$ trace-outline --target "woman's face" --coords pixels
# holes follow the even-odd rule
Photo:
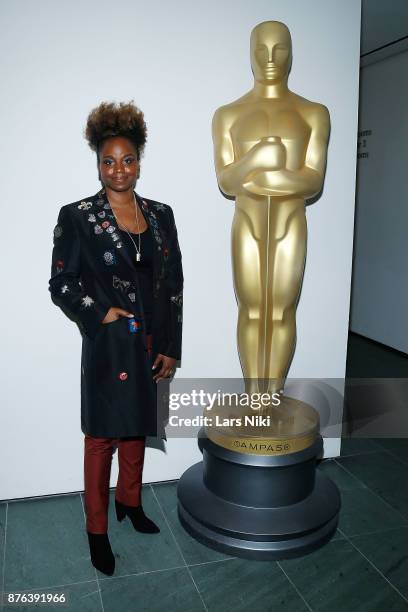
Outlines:
[[[127,138],[120,136],[115,136],[109,138],[104,141],[99,150],[99,163],[100,179],[105,186],[115,191],[125,191],[129,189],[133,189],[139,175],[139,165],[136,148]]]

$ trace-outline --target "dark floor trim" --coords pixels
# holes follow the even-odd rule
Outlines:
[[[351,330],[349,330],[349,334],[358,337],[367,341],[374,345],[375,345],[379,348],[382,348],[408,359],[408,354],[404,352],[384,344],[380,342]]]
[[[34,500],[45,499],[55,497],[67,496],[84,494],[84,490],[77,490],[79,491],[63,492],[61,493],[47,494],[35,496],[30,496],[18,498],[14,498],[4,499],[0,500],[0,504],[5,503],[10,503],[14,502]],[[143,482],[141,486],[146,486],[162,484],[171,483],[177,482],[180,479],[170,479],[166,480],[157,481],[149,482]],[[116,487],[109,487],[109,491],[114,491]]]

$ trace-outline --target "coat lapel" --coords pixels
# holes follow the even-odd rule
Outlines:
[[[152,205],[142,198],[135,192],[134,192],[138,203],[144,217],[150,229],[154,239],[153,256],[153,266],[154,270],[153,275],[153,292],[154,296],[157,296],[163,274],[163,269],[164,261],[162,253],[163,236],[161,228],[157,220],[157,217],[152,207]]]

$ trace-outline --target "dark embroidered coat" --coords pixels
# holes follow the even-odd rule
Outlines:
[[[181,257],[173,211],[169,205],[135,195],[154,238],[153,261],[153,303],[152,322],[153,354],[148,356],[143,307],[136,270],[131,257],[121,240],[121,234],[104,188],[84,200],[61,206],[54,232],[51,271],[49,289],[53,302],[60,307],[67,316],[78,324],[82,337],[81,376],[81,428],[86,435],[106,437],[121,437],[141,435],[165,436],[163,422],[168,417],[168,409],[156,411],[157,386],[152,377],[152,363],[158,353],[181,360],[183,274]],[[101,323],[110,307],[120,307],[134,313],[135,319],[131,331],[126,316],[110,323]]]

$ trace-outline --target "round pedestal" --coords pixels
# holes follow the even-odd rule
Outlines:
[[[247,454],[270,455],[278,455],[291,454],[312,446],[319,434],[320,421],[319,414],[312,406],[297,399],[282,395],[279,406],[268,406],[258,410],[251,410],[236,403],[225,405],[215,403],[207,417],[211,421],[205,428],[205,435],[218,446],[237,452]]]
[[[204,435],[198,439],[204,460],[194,465],[183,474],[178,484],[178,511],[181,524],[195,539],[212,548],[230,555],[261,560],[283,559],[303,555],[316,549],[328,541],[336,530],[340,505],[339,491],[332,481],[316,469],[316,458],[322,451],[322,439],[320,434],[312,446],[299,452],[277,456],[250,455],[232,451],[215,444]]]

